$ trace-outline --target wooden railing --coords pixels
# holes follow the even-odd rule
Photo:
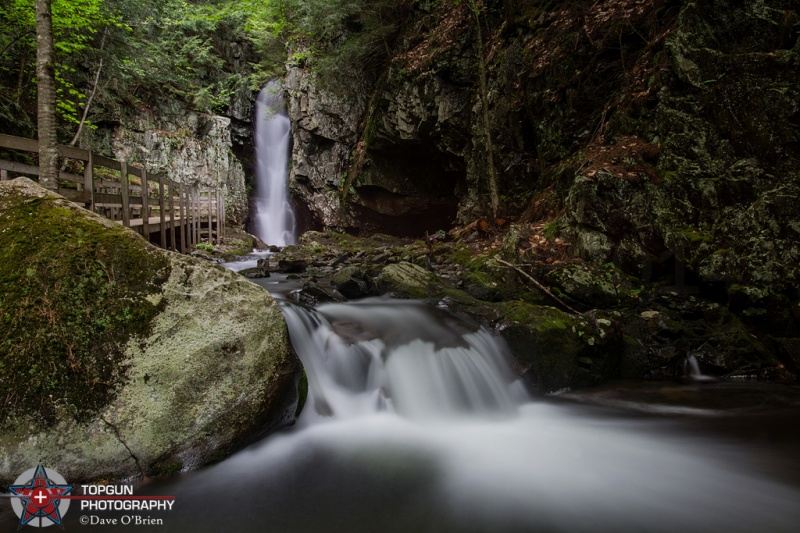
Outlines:
[[[158,242],[160,246],[185,253],[201,241],[201,231],[204,225],[207,229],[206,242],[213,243],[216,232],[216,242],[220,244],[224,233],[225,207],[223,191],[219,187],[204,189],[175,182],[160,174],[150,174],[143,168],[96,154],[88,150],[58,145],[58,151],[66,163],[63,167],[72,170],[59,172],[59,186],[57,192],[68,199],[137,231],[149,240]],[[39,177],[39,167],[0,159],[0,179],[5,180],[22,175]],[[0,134],[0,148],[38,154],[38,140]]]

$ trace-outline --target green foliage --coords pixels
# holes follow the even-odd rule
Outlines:
[[[220,112],[228,106],[233,93],[250,85],[248,58],[252,50],[251,37],[247,29],[256,12],[267,2],[252,0],[219,1],[155,0],[53,0],[53,22],[56,52],[57,106],[62,140],[74,133],[93,94],[87,127],[94,121],[118,118],[120,110],[165,94],[183,100],[199,111]],[[35,68],[36,48],[33,0],[6,0],[0,4],[0,125],[8,125],[10,131],[19,121],[20,110],[33,119],[36,114],[36,85]]]
[[[317,75],[325,79],[326,83],[333,89],[351,89],[354,76],[364,71],[379,71],[388,59],[402,23],[410,18],[413,1],[409,0],[394,1],[390,0],[286,0],[263,12],[263,26],[272,28],[274,36],[280,36],[294,51],[294,60],[302,59],[302,65],[310,64]]]
[[[229,46],[233,43],[239,46],[249,40],[244,30],[250,15],[245,8],[249,2],[188,2],[184,0],[172,0],[160,1],[150,0],[136,10],[128,13],[131,29],[124,37],[126,47],[119,62],[119,70],[113,85],[121,100],[132,99],[136,101],[150,98],[155,94],[167,94],[182,99],[200,111],[220,112],[228,105],[231,95],[249,81],[236,70]]]
[[[56,55],[57,111],[61,120],[70,123],[78,123],[87,96],[77,88],[84,83],[86,77],[79,73],[80,63],[84,62],[88,65],[94,58],[93,48],[96,43],[98,33],[104,28],[121,25],[119,17],[107,8],[104,0],[53,0],[52,9]],[[0,7],[0,90],[3,98],[18,102],[24,98],[35,100],[35,65],[36,51],[34,5],[33,0],[13,0]]]
[[[549,241],[554,241],[558,237],[559,233],[558,220],[554,220],[544,224],[542,229],[544,237]]]

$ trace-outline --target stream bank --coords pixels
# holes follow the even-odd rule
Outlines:
[[[562,238],[542,238],[535,227],[517,224],[487,233],[473,226],[435,234],[418,241],[379,234],[360,238],[339,232],[306,232],[298,242],[259,262],[260,267],[249,274],[256,276],[283,271],[303,286],[294,298],[308,305],[387,294],[399,298],[420,299],[493,329],[506,340],[516,360],[516,370],[534,390],[544,393],[602,383],[612,379],[672,379],[684,377],[687,358],[694,357],[703,373],[720,379],[759,379],[795,381],[794,362],[777,339],[767,336],[760,338],[723,304],[690,293],[692,288],[641,282],[609,264],[602,268],[569,256]]]

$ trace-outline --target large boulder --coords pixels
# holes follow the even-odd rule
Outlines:
[[[286,326],[276,302],[261,287],[212,263],[158,249],[128,229],[81,208],[26,179],[0,183],[0,389],[4,390],[0,415],[0,484],[8,484],[20,473],[37,464],[47,464],[73,482],[158,475],[191,469],[219,460],[261,432],[288,421],[294,411],[299,364],[289,344]]]
[[[387,293],[395,297],[423,299],[433,297],[441,294],[448,288],[446,284],[434,274],[417,265],[405,262],[388,265],[382,269],[376,280],[377,285],[381,292]]]

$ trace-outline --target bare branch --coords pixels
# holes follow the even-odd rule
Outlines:
[[[495,256],[495,260],[499,263],[510,268],[511,268],[534,284],[538,288],[544,292],[564,309],[576,315],[581,315],[583,314],[567,304],[550,291],[550,290],[527,273],[522,270],[518,267],[499,258],[499,256]]]

